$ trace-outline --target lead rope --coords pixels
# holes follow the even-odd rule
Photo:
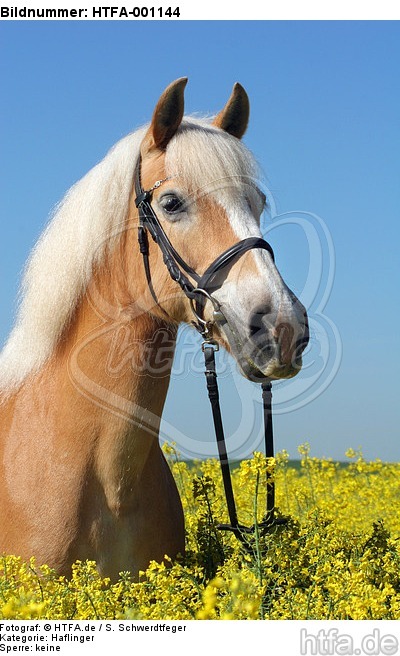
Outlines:
[[[237,537],[241,537],[233,491],[228,458],[222,421],[219,398],[215,360],[215,351],[218,350],[218,345],[210,341],[204,342],[202,348],[205,360],[205,372],[208,394],[211,405],[217,444],[222,476],[230,524],[231,525],[219,525],[218,528],[233,531]]]
[[[221,415],[215,359],[215,353],[219,348],[217,343],[212,340],[208,340],[203,343],[202,348],[205,359],[205,372],[208,394],[211,405],[221,470],[230,523],[217,525],[218,529],[231,531],[247,548],[251,548],[250,534],[254,533],[255,527],[247,527],[239,524],[234,497],[230,470]],[[264,518],[258,526],[265,533],[276,525],[284,523],[283,519],[275,518],[275,488],[273,474],[270,464],[274,454],[272,414],[272,386],[270,382],[264,382],[262,386],[265,444],[265,453],[267,460],[266,483],[266,513]]]

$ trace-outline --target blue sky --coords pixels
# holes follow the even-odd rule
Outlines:
[[[299,403],[292,401],[289,385],[276,387],[277,415],[275,421],[276,446],[296,458],[298,445],[308,440],[313,455],[343,459],[347,447],[361,447],[366,457],[399,460],[398,346],[399,330],[398,276],[399,220],[399,98],[398,77],[400,30],[398,22],[238,22],[18,22],[4,22],[1,26],[1,151],[0,338],[3,343],[12,325],[20,273],[29,252],[44,227],[50,210],[72,184],[95,164],[118,139],[150,119],[156,99],[169,82],[185,74],[190,78],[186,93],[186,112],[214,113],[224,105],[235,81],[243,83],[251,99],[251,120],[245,141],[261,164],[274,205],[274,216],[264,224],[277,255],[278,268],[295,292],[312,294],[313,341],[305,370],[292,385],[305,386],[314,369],[325,359],[325,369],[309,391],[299,395]],[[171,439],[175,430],[182,453],[214,454],[212,431],[201,366],[189,372],[190,359],[180,359],[172,383],[165,412],[165,431]],[[259,445],[258,423],[261,419],[257,387],[236,375],[227,376],[222,362],[221,391],[231,452],[241,457]],[[333,275],[332,289],[324,294]],[[193,340],[185,330],[182,338]]]

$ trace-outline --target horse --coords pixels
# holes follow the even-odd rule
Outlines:
[[[101,575],[116,580],[122,570],[131,572],[134,579],[153,560],[174,559],[185,552],[184,516],[179,494],[159,442],[159,428],[170,377],[178,326],[193,321],[193,304],[169,274],[155,239],[147,240],[149,271],[145,271],[137,240],[139,217],[132,180],[139,162],[142,187],[151,191],[151,204],[169,242],[194,271],[204,272],[209,262],[241,240],[260,236],[260,219],[266,200],[257,183],[259,172],[256,160],[242,141],[249,119],[249,99],[243,87],[237,82],[224,108],[213,117],[184,116],[184,91],[188,78],[179,78],[165,89],[155,106],[151,121],[120,140],[107,155],[69,190],[55,210],[26,263],[16,321],[0,357],[0,551],[49,565],[62,575],[68,575],[75,560],[94,560]],[[258,381],[292,377],[299,371],[308,337],[307,311],[282,279],[270,252],[253,248],[229,266],[204,300],[204,325],[211,325],[214,300],[222,309],[231,330],[215,325],[212,338],[237,359],[243,377]]]

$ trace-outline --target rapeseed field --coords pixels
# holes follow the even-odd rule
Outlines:
[[[152,563],[136,583],[125,571],[114,584],[99,576],[94,562],[76,562],[70,578],[60,577],[47,566],[38,567],[33,560],[26,562],[11,554],[0,558],[0,617],[4,619],[197,619],[228,620],[232,619],[359,620],[400,619],[400,464],[365,460],[360,451],[348,450],[346,464],[311,457],[308,444],[299,446],[300,466],[294,466],[285,450],[269,461],[259,452],[235,467],[232,474],[240,523],[255,526],[252,542],[246,550],[231,533],[219,530],[216,525],[227,521],[225,500],[218,462],[213,460],[189,463],[180,460],[173,446],[164,448],[180,492],[186,518],[186,556],[177,562]],[[287,521],[265,536],[260,526],[265,510],[265,479],[267,468],[275,476],[277,514]]]

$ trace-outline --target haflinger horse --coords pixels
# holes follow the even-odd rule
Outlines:
[[[237,83],[224,109],[213,118],[184,117],[184,92],[186,77],[169,84],[155,107],[151,123],[119,141],[103,160],[71,188],[53,215],[26,265],[17,320],[0,358],[0,465],[0,551],[45,563],[67,576],[74,560],[95,560],[100,574],[116,579],[120,571],[130,571],[134,577],[152,561],[185,554],[184,517],[178,491],[159,444],[159,425],[168,388],[178,324],[193,321],[193,305],[168,272],[156,242],[148,239],[149,282],[137,242],[138,215],[133,179],[139,161],[142,189],[151,190],[151,205],[174,250],[201,275],[215,258],[241,240],[260,236],[260,217],[266,201],[255,182],[259,176],[256,162],[241,140],[248,124],[249,100],[243,87]],[[259,381],[291,377],[298,372],[308,337],[306,310],[282,280],[269,251],[251,248],[227,268],[212,293],[222,309],[230,330],[214,325],[214,339],[233,353],[245,378]],[[167,335],[170,346],[167,365],[157,369],[159,343],[154,335]],[[213,305],[211,296],[205,299],[204,319],[211,322]],[[139,370],[132,362],[146,363]],[[119,353],[123,363],[115,365]]]

